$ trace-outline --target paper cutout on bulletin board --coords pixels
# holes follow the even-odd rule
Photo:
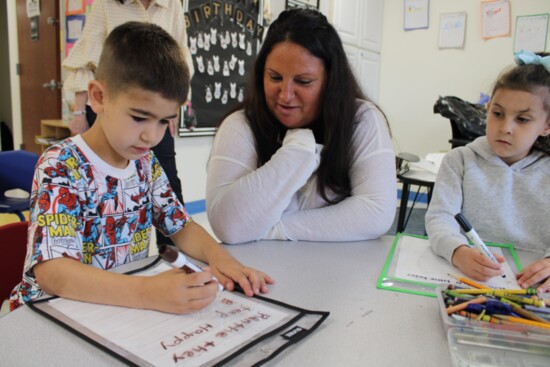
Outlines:
[[[85,22],[85,15],[74,15],[66,17],[66,43],[74,43],[81,37]]]
[[[405,0],[404,5],[404,30],[424,29],[428,28],[429,24],[429,0]]]
[[[498,37],[505,37],[510,35],[510,24],[511,20],[510,11],[510,4],[508,0],[495,0],[491,1],[485,1],[481,3],[482,36],[484,39],[488,39]]]
[[[516,28],[515,35],[514,52],[517,52],[521,50],[529,50],[535,52],[542,52],[546,51],[546,47],[549,21],[549,13],[543,14],[524,16],[518,16],[516,19]]]
[[[66,3],[66,15],[74,15],[81,14],[85,13],[86,9],[86,5],[84,0],[67,0]]]

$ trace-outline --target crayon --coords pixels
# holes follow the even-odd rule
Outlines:
[[[502,302],[510,305],[513,312],[524,318],[548,324],[550,324],[550,322],[539,316],[530,311],[527,310],[517,305],[513,302],[504,298],[503,297]]]
[[[533,300],[530,298],[526,297],[522,297],[518,295],[508,293],[504,292],[494,291],[494,295],[499,297],[508,299],[518,303],[523,304],[531,305],[539,307],[545,307],[545,302],[541,300]]]
[[[474,296],[469,294],[463,293],[463,294],[455,292],[457,291],[455,290],[448,290],[448,289],[443,292],[448,296],[460,299],[470,299],[474,298]]]
[[[488,299],[483,296],[476,298],[460,304],[455,306],[451,306],[446,309],[448,315],[465,309],[469,304],[476,303],[485,303]]]
[[[493,317],[489,315],[478,315],[478,314],[465,311],[460,311],[459,310],[458,315],[474,320],[478,320],[479,321],[493,323],[498,324],[502,324],[507,323],[503,320]]]
[[[497,295],[503,293],[519,295],[533,295],[537,293],[536,289],[531,288],[523,289],[498,289],[485,288],[481,289],[457,289],[452,291],[458,294],[478,294]]]
[[[521,324],[533,326],[548,329],[550,330],[550,324],[541,323],[541,322],[534,321],[512,316],[502,315],[498,315],[496,314],[492,316],[495,317],[499,319],[508,321]]]
[[[530,311],[536,312],[539,313],[550,314],[550,308],[543,308],[530,305],[524,305],[524,308]]]

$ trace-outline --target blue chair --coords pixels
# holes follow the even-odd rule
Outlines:
[[[20,189],[30,193],[32,187],[32,183],[35,167],[39,157],[36,153],[20,150],[14,151],[4,151],[0,152],[0,213],[15,214],[19,217],[22,222],[26,220],[22,212],[29,209],[30,205],[29,198],[19,198],[6,196],[6,191],[16,189]]]

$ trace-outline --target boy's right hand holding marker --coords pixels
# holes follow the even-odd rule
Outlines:
[[[177,314],[184,314],[193,312],[202,309],[211,303],[215,299],[218,288],[217,282],[213,281],[213,274],[207,271],[186,274],[184,270],[180,269],[173,269],[151,277],[143,277],[143,292],[144,308]]]
[[[500,264],[504,262],[506,258],[495,254],[498,263],[494,263],[475,248],[473,248],[464,244],[456,248],[453,254],[452,261],[453,265],[460,269],[464,274],[473,279],[482,281],[486,281],[492,278],[503,274]]]

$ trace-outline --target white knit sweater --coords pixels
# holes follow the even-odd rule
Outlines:
[[[378,109],[370,103],[360,100],[352,145],[353,156],[350,174],[352,192],[351,196],[334,205],[327,205],[318,192],[316,171],[322,146],[317,144],[311,129],[294,129],[287,132],[282,146],[267,163],[258,168],[255,141],[243,111],[239,111],[229,116],[223,123],[217,133],[212,148],[208,169],[206,200],[208,217],[213,231],[224,243],[237,243],[265,239],[322,241],[351,241],[377,238],[385,233],[391,225],[395,215],[396,199],[395,159],[386,122]],[[335,196],[329,191],[329,197]]]

